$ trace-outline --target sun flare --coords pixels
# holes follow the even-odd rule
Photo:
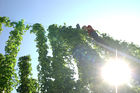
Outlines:
[[[126,83],[129,83],[131,76],[131,71],[127,63],[122,60],[118,59],[110,59],[105,65],[102,69],[102,75],[103,79],[111,84],[118,86],[118,85]]]

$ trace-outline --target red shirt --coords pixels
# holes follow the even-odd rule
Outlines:
[[[95,31],[92,27],[93,26],[88,25],[87,30],[88,30],[88,34],[91,35],[92,32]]]
[[[88,34],[90,35],[94,30],[92,29],[90,30],[88,30]]]

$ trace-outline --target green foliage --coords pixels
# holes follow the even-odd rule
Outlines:
[[[22,93],[37,93],[38,85],[37,81],[35,79],[29,78],[31,76],[31,72],[32,68],[31,67],[31,63],[28,62],[32,60],[31,59],[30,56],[22,56],[24,57],[20,57],[19,60],[18,64],[19,70],[19,75],[20,79],[19,88],[18,86],[17,92]]]
[[[45,35],[45,31],[42,25],[37,23],[35,24],[34,24],[32,28],[31,33],[34,33],[36,35],[36,39],[35,40],[37,44],[36,47],[38,48],[37,51],[39,54],[39,55],[38,59],[39,63],[37,68],[39,72],[38,77],[39,82],[41,91],[42,93],[46,93],[51,87],[49,86],[53,85],[50,83],[52,83],[52,79],[50,78],[52,78],[51,74],[52,70],[50,66],[51,61],[51,57],[47,56],[48,50],[47,51],[48,47],[47,45],[46,42],[47,44],[47,39]]]
[[[88,53],[89,52],[94,55],[91,57],[96,56],[98,59],[98,54],[89,46],[87,40],[89,40],[91,39],[88,39],[87,34],[84,30],[80,29],[73,28],[70,26],[68,27],[64,26],[66,25],[57,27],[57,25],[50,25],[48,29],[49,32],[48,37],[49,38],[53,53],[53,58],[52,64],[53,72],[55,72],[53,75],[56,82],[54,85],[55,85],[56,88],[54,93],[57,91],[59,91],[59,93],[61,93],[65,92],[66,89],[67,91],[67,93],[87,93],[89,92],[88,88],[91,80],[95,79],[93,78],[96,78],[91,75],[95,74],[91,72],[91,69],[94,69],[93,64],[93,63],[88,61],[88,62],[82,60],[80,59],[84,59],[80,56],[79,59],[73,60],[74,55],[80,55],[88,56],[87,52]],[[66,66],[68,66],[72,67],[74,63],[77,63],[78,68],[79,80],[75,82],[73,78],[74,72],[73,70],[68,67]],[[65,81],[67,77],[65,76],[69,76],[69,81],[71,81],[71,83],[69,82],[68,81],[66,85],[65,83],[64,79]],[[68,89],[67,89],[67,85],[69,85],[72,87]],[[78,51],[78,53],[76,54],[73,52]],[[60,84],[57,87],[56,85]],[[67,70],[65,69],[63,68],[67,68]],[[66,73],[62,72],[65,71]],[[78,49],[75,48],[79,47],[78,48]],[[63,80],[64,82],[61,81]],[[58,82],[57,80],[58,78]],[[84,52],[81,52],[82,51]],[[93,52],[90,52],[91,51]],[[60,77],[62,78],[59,78]],[[61,90],[62,89],[64,90]]]
[[[106,34],[101,34],[101,37],[107,45],[108,46],[112,48],[116,49],[128,55],[138,58],[140,58],[139,53],[140,55],[140,47],[139,46],[132,43],[129,43],[125,41],[120,41],[122,40],[118,41],[120,40],[115,40],[111,37]],[[101,50],[104,51],[103,47]]]
[[[3,23],[7,25],[5,26],[12,26],[9,24],[13,24],[12,25],[14,29],[14,30],[10,32],[10,35],[8,41],[6,42],[5,53],[5,60],[1,63],[0,68],[2,68],[1,72],[0,73],[1,74],[3,75],[0,78],[1,82],[0,83],[0,87],[2,86],[3,91],[7,92],[5,93],[10,93],[12,89],[13,86],[14,88],[17,84],[16,80],[17,80],[14,68],[16,63],[16,57],[18,52],[20,48],[19,46],[20,46],[22,39],[23,32],[24,32],[26,28],[27,31],[27,29],[24,24],[24,20],[22,20],[18,22],[10,22],[7,17],[0,17],[1,22],[0,23]]]
[[[112,49],[113,49],[113,51],[111,50],[106,49],[103,47],[95,43],[93,43],[91,39],[86,36],[88,36],[85,30],[73,28],[71,26],[67,27],[64,25],[65,26],[50,25],[48,29],[49,32],[48,37],[49,38],[53,53],[53,58],[51,58],[57,61],[58,62],[52,61],[52,64],[55,62],[55,66],[51,68],[57,68],[57,71],[52,71],[54,72],[58,72],[52,75],[56,75],[56,79],[59,76],[63,76],[59,74],[59,73],[63,72],[63,69],[62,68],[68,64],[71,64],[72,62],[73,61],[68,61],[65,59],[69,59],[72,54],[75,59],[74,62],[76,62],[78,67],[78,71],[79,79],[77,82],[75,82],[74,88],[76,92],[77,93],[85,93],[90,91],[95,92],[101,92],[105,91],[107,92],[109,88],[109,86],[103,83],[100,77],[99,72],[100,74],[99,69],[103,64],[103,63],[108,57],[113,56],[111,57],[115,56],[115,52],[113,52],[116,49],[125,55],[117,55],[123,58],[128,60],[133,68],[137,67],[136,73],[139,74],[138,69],[140,66],[140,65],[134,62],[137,60],[133,60],[132,57],[137,58],[139,58],[139,50],[140,48],[132,43],[130,44],[124,41],[115,40],[111,37],[105,34],[100,34],[100,38],[105,42],[106,46]],[[96,63],[93,63],[89,62],[86,56],[91,56],[89,55],[93,55],[92,57],[95,62]],[[55,89],[61,93],[63,93],[63,91],[64,89],[61,91],[57,90],[58,88]],[[59,82],[59,84],[64,85],[61,80],[61,82]],[[103,90],[99,90],[101,89],[105,88],[103,87],[107,87]],[[79,54],[80,56],[78,57],[74,57],[78,55]],[[77,54],[75,54],[75,51],[77,51]],[[60,72],[59,71],[60,68],[62,71]],[[78,49],[74,49],[77,47],[78,47]],[[58,82],[54,84],[57,85]],[[62,86],[65,88],[67,86]],[[105,59],[101,59],[101,57],[103,58]],[[82,60],[85,59],[87,60]]]
[[[5,25],[3,26],[9,27],[13,27],[15,23],[16,24],[18,23],[16,22],[11,22],[8,17],[4,17],[6,16],[2,17],[0,15],[0,33],[3,31],[2,26],[3,23]]]
[[[65,23],[64,26],[58,26],[55,24],[49,26],[48,31],[48,36],[46,36],[46,32],[44,28],[41,24],[37,23],[32,26],[31,33],[34,33],[36,36],[35,42],[37,43],[36,48],[37,46],[37,51],[39,55],[38,59],[39,63],[37,67],[38,71],[39,71],[38,75],[38,79],[39,83],[34,78],[29,78],[31,74],[31,64],[28,62],[31,60],[29,56],[24,56],[19,59],[19,68],[20,84],[18,88],[18,92],[23,93],[37,93],[37,89],[40,89],[41,93],[90,93],[88,92],[97,93],[107,93],[110,91],[110,87],[100,78],[100,67],[104,64],[105,60],[116,55],[114,51],[116,48],[119,52],[121,52],[118,56],[127,60],[130,65],[136,73],[138,78],[140,71],[140,64],[135,62],[139,62],[140,54],[140,47],[137,45],[123,41],[114,39],[106,34],[99,34],[100,38],[105,42],[102,44],[109,48],[108,49],[100,45],[89,37],[86,31],[76,28],[72,28],[72,26],[67,27]],[[11,22],[8,17],[0,17],[0,32],[2,32],[2,26],[11,27],[15,28],[11,32],[8,40],[6,43],[5,51],[5,55],[0,54],[0,92],[5,91],[3,92],[10,93],[12,89],[17,83],[14,82],[17,80],[14,68],[16,63],[16,57],[19,50],[22,38],[23,32],[29,29],[31,26],[28,25],[24,26],[24,20],[17,22]],[[128,87],[124,85],[120,91],[124,93],[123,88],[127,89],[127,93],[139,93],[140,88],[137,84],[133,83],[133,88]],[[78,80],[75,80],[74,74],[75,76],[74,66],[76,63],[78,70]],[[52,51],[52,57],[48,56],[48,50]],[[47,45],[49,41],[51,45]],[[52,47],[50,50],[48,46]],[[114,50],[108,50],[113,48]]]
[[[0,53],[0,91],[1,93],[4,89],[4,86],[2,85],[4,82],[4,80],[2,80],[2,77],[4,77],[3,74],[4,71],[3,64],[5,60],[5,59],[4,55]]]
[[[4,24],[6,26],[10,27],[10,21],[8,17],[1,17],[0,15],[0,34],[3,29],[2,28],[2,24]]]

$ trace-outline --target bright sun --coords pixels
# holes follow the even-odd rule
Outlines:
[[[102,69],[102,75],[103,79],[111,84],[115,85],[116,86],[121,85],[119,84],[129,83],[131,76],[131,71],[127,63],[122,60],[118,59],[110,59],[105,65]]]

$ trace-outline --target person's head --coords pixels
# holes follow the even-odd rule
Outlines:
[[[84,25],[82,28],[83,30],[87,30],[87,27]]]
[[[92,30],[93,29],[91,25],[88,25],[87,28],[87,30]]]
[[[78,24],[77,23],[76,28],[80,29],[80,25]]]

